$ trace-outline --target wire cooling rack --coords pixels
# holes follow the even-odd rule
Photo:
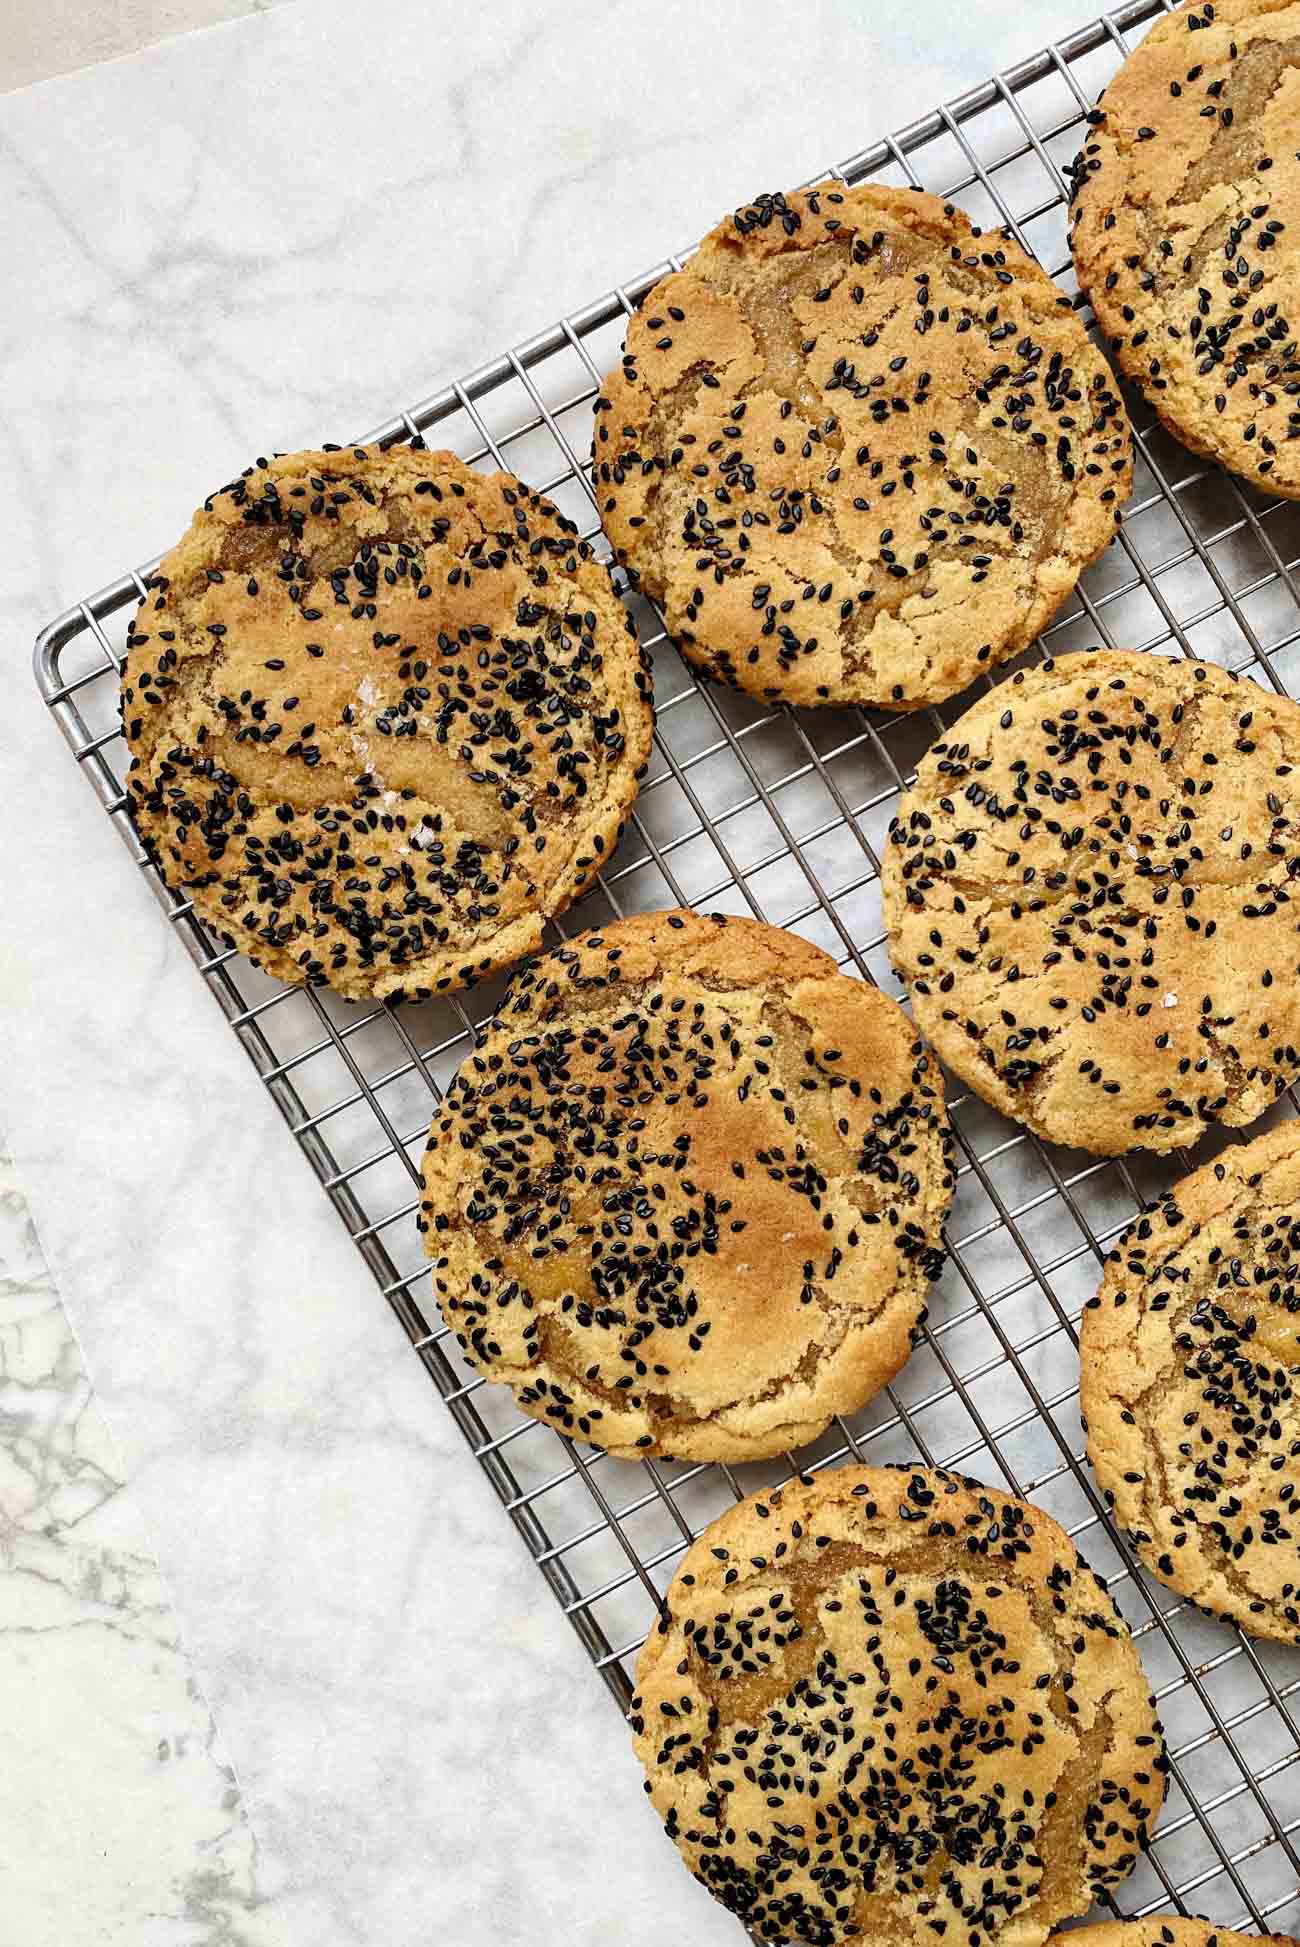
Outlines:
[[[960,1162],[946,1273],[935,1291],[927,1333],[891,1389],[798,1458],[804,1468],[852,1459],[937,1461],[1032,1497],[1063,1523],[1110,1586],[1137,1636],[1173,1755],[1170,1797],[1154,1844],[1115,1901],[1126,1916],[1172,1906],[1227,1924],[1287,1932],[1300,1918],[1300,1657],[1203,1617],[1143,1575],[1106,1518],[1081,1449],[1075,1327],[1104,1253],[1142,1202],[1179,1176],[1188,1159],[1100,1160],[1043,1145],[966,1094],[952,1096]],[[624,1707],[633,1660],[685,1545],[733,1500],[792,1471],[789,1463],[739,1468],[609,1460],[518,1414],[507,1390],[481,1383],[425,1303],[426,1271],[414,1222],[420,1156],[434,1106],[505,983],[433,1002],[371,1007],[273,983],[218,943],[147,867],[127,814],[116,698],[126,627],[153,564],[124,575],[53,622],[36,643],[36,678],[82,769],[154,887],[599,1672]],[[900,718],[854,711],[784,712],[700,682],[678,656],[650,607],[631,602],[655,667],[656,753],[628,833],[597,888],[555,929],[568,935],[616,915],[675,904],[751,914],[817,941],[847,969],[897,992],[880,924],[879,855],[897,797],[923,750],[962,705]],[[1262,500],[1173,444],[1130,398],[1139,446],[1135,490],[1114,544],[1043,639],[1053,651],[1096,643],[1199,655],[1300,695],[1300,506]],[[837,166],[836,176],[917,184],[960,200],[978,223],[1010,229],[1072,291],[1065,223],[1066,178],[1088,108],[1163,0],[1134,1]],[[599,378],[617,362],[626,316],[673,259],[389,421],[370,438],[415,438],[505,466],[551,495],[603,552],[586,457]]]

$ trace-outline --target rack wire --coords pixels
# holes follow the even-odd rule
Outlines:
[[[1077,1321],[1106,1251],[1141,1204],[1188,1168],[1188,1157],[1103,1160],[1044,1145],[966,1093],[949,1095],[960,1158],[947,1261],[923,1340],[892,1387],[797,1458],[803,1470],[855,1459],[940,1462],[1034,1499],[1061,1521],[1108,1584],[1133,1628],[1164,1720],[1172,1760],[1171,1793],[1155,1841],[1113,1906],[1128,1917],[1171,1908],[1270,1933],[1300,1922],[1300,1656],[1202,1616],[1145,1576],[1107,1517],[1083,1455],[1077,1391]],[[427,1273],[415,1228],[420,1157],[434,1105],[503,991],[503,981],[433,1002],[365,1006],[271,981],[218,942],[149,867],[128,817],[117,696],[126,627],[154,563],[123,575],[52,622],[36,641],[36,679],[82,770],[154,888],[607,1687],[626,1709],[633,1661],[684,1547],[728,1504],[794,1470],[794,1461],[739,1468],[610,1460],[517,1413],[508,1392],[480,1381],[423,1298]],[[924,747],[960,712],[961,700],[915,716],[774,710],[704,683],[681,661],[653,608],[627,595],[654,665],[658,720],[654,759],[625,839],[594,890],[554,930],[567,936],[618,915],[676,904],[749,914],[817,941],[848,971],[898,993],[879,916],[879,855],[893,808]],[[1026,659],[1092,643],[1198,655],[1300,695],[1300,505],[1263,499],[1174,445],[1135,398],[1136,485],[1114,544]],[[921,186],[955,198],[985,227],[1004,225],[1073,293],[1065,224],[1067,176],[1087,111],[1140,32],[1174,0],[1133,0],[826,172],[851,184],[870,178]],[[414,437],[507,467],[551,496],[606,558],[587,459],[593,403],[634,306],[680,259],[670,259],[390,420],[367,437],[391,444]]]

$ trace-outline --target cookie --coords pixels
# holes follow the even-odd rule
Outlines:
[[[1141,1919],[1104,1923],[1061,1935],[1053,1947],[1094,1947],[1295,1947],[1291,1937],[1276,1935],[1246,1935],[1200,1919],[1169,1914],[1154,1914]]]
[[[1031,1947],[1131,1872],[1163,1800],[1167,1763],[1159,1724],[1129,1629],[1060,1526],[1032,1505],[940,1470],[851,1467],[828,1471],[749,1498],[709,1526],[687,1553],[667,1593],[664,1619],[640,1652],[630,1723],[652,1801],[693,1874],[762,1940],[838,1944],[932,1939],[973,1947],[1000,1941]]]
[[[624,1458],[654,1455],[741,1461],[812,1441],[835,1416],[858,1409],[902,1366],[923,1318],[926,1293],[942,1262],[941,1230],[954,1182],[949,1130],[936,1070],[900,1007],[874,989],[840,974],[830,956],[790,934],[748,920],[671,912],[615,922],[520,971],[499,1013],[457,1075],[431,1128],[420,1211],[439,1309],[477,1370],[509,1385],[524,1412]]]
[[[330,985],[352,999],[454,989],[538,949],[545,921],[575,900],[613,850],[649,755],[653,721],[648,668],[608,574],[553,506],[504,472],[485,478],[448,453],[356,447],[286,455],[257,465],[208,500],[148,585],[129,637],[121,709],[131,759],[126,788],[138,832],[163,878],[228,942],[282,981]]]
[[[1271,493],[1300,497],[1300,354],[1300,161],[1294,131],[1300,112],[1300,5],[1294,0],[1217,0],[1211,5],[1192,5],[1159,20],[1106,89],[1075,167],[1071,235],[1077,275],[1122,367],[1175,438]]]
[[[1106,1260],[1100,1289],[1084,1311],[1081,1334],[1081,1399],[1092,1465],[1108,1502],[1152,1574],[1205,1610],[1234,1619],[1248,1633],[1300,1643],[1300,1518],[1295,1482],[1300,1449],[1300,1123],[1290,1121],[1200,1168],[1135,1221]]]
[[[1210,1124],[1249,1124],[1300,1072],[1300,903],[1300,705],[1211,665],[1127,652],[1095,650],[1043,663],[982,696],[927,753],[892,825],[883,870],[883,907],[895,965],[910,985],[916,1019],[942,1059],[981,1097],[1048,1140],[1105,1154],[1190,1145]]]
[[[715,228],[686,266],[654,287],[629,325],[624,360],[597,401],[593,453],[601,516],[617,557],[663,609],[670,632],[691,662],[766,701],[916,708],[952,694],[1036,637],[1110,538],[1131,484],[1130,431],[1112,375],[1061,291],[1006,234],[981,234],[955,206],[918,191],[824,184],[809,192],[762,197]]]

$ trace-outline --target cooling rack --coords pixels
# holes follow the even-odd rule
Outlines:
[[[804,1469],[856,1459],[939,1462],[1033,1498],[1060,1520],[1110,1587],[1136,1633],[1173,1757],[1170,1796],[1155,1842],[1115,1901],[1125,1916],[1174,1907],[1229,1925],[1288,1932],[1300,1921],[1300,1654],[1250,1640],[1198,1613],[1144,1576],[1106,1517],[1083,1455],[1077,1396],[1076,1324],[1105,1252],[1139,1206],[1188,1167],[1187,1158],[1100,1160],[1043,1145],[966,1093],[949,1096],[961,1159],[947,1258],[923,1340],[892,1387],[798,1458]],[[426,1273],[414,1224],[420,1156],[434,1104],[503,991],[503,981],[434,1002],[369,1007],[274,983],[217,942],[147,866],[127,813],[116,697],[126,629],[153,563],[122,576],[51,623],[36,642],[36,679],[84,774],[154,888],[550,1587],[620,1707],[626,1707],[634,1658],[685,1545],[729,1503],[793,1470],[790,1462],[740,1468],[610,1460],[517,1413],[508,1391],[480,1382],[425,1301]],[[701,682],[681,660],[649,605],[628,597],[654,664],[658,722],[654,759],[625,839],[596,888],[554,930],[569,935],[617,915],[676,904],[751,915],[792,929],[831,951],[845,969],[897,993],[880,922],[879,855],[896,799],[924,749],[961,703],[903,718],[857,711],[783,712]],[[1300,505],[1263,500],[1173,444],[1130,397],[1138,448],[1135,490],[1114,544],[1042,640],[1052,652],[1095,643],[1198,655],[1300,695]],[[1065,218],[1067,176],[1087,111],[1138,35],[1172,0],[1134,0],[824,173],[918,185],[958,199],[981,225],[1005,225],[1072,292]],[[390,443],[418,437],[512,470],[551,496],[603,553],[587,461],[593,399],[619,354],[625,318],[673,258],[402,413],[367,437]]]

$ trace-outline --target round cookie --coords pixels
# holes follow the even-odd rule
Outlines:
[[[1217,0],[1163,17],[1125,63],[1100,100],[1087,142],[1076,162],[1071,236],[1077,274],[1122,368],[1176,438],[1266,490],[1295,498],[1300,491],[1300,355],[1300,163],[1294,131],[1300,112],[1300,4],[1295,0]]]
[[[1009,236],[979,233],[956,207],[919,191],[823,184],[809,192],[763,197],[718,225],[683,269],[657,284],[629,323],[624,361],[597,400],[593,457],[602,518],[618,559],[662,606],[673,637],[693,663],[766,701],[915,708],[950,695],[1034,639],[1109,540],[1132,481],[1129,427],[1111,372],[1064,295]]]
[[[1293,1120],[1202,1167],[1133,1223],[1107,1258],[1100,1289],[1084,1311],[1081,1334],[1081,1401],[1092,1465],[1107,1500],[1151,1573],[1207,1611],[1232,1618],[1249,1633],[1300,1643],[1300,1516],[1294,1487],[1300,1448],[1300,1124]]]
[[[1246,1935],[1197,1918],[1157,1914],[1140,1919],[1105,1923],[1065,1933],[1053,1942],[1053,1947],[1067,1947],[1067,1942],[1077,1942],[1077,1947],[1262,1947],[1295,1947],[1291,1937],[1276,1935]]]
[[[1166,1762],[1159,1724],[1133,1641],[1108,1594],[1054,1521],[1027,1503],[940,1470],[847,1467],[803,1478],[745,1501],[710,1525],[687,1553],[667,1593],[665,1617],[641,1650],[630,1723],[652,1801],[693,1874],[760,1938],[817,1945],[934,1939],[972,1947],[1000,1941],[1031,1947],[1131,1872],[1164,1797]]]
[[[928,1286],[942,1264],[942,1226],[954,1183],[949,1131],[937,1072],[901,1008],[874,989],[839,973],[830,956],[790,934],[751,921],[673,912],[622,920],[522,969],[494,1020],[458,1073],[431,1128],[420,1217],[441,1312],[479,1372],[509,1385],[524,1412],[619,1455],[744,1461],[812,1441],[837,1413],[854,1412],[899,1370],[921,1325]]]
[[[545,921],[575,900],[614,848],[650,752],[653,719],[648,668],[608,574],[556,509],[505,472],[483,477],[447,453],[357,447],[285,455],[255,466],[209,499],[152,578],[129,635],[121,707],[131,761],[126,785],[137,830],[164,879],[227,941],[283,981],[330,985],[352,999],[458,988],[537,949]]]
[[[1042,663],[980,698],[926,755],[892,825],[883,870],[883,907],[895,965],[910,984],[916,1020],[943,1060],[985,1100],[1048,1140],[1105,1154],[1191,1145],[1209,1124],[1252,1122],[1300,1072],[1300,951],[1295,885],[1300,862],[1300,705],[1211,665],[1128,652],[1095,650]]]

